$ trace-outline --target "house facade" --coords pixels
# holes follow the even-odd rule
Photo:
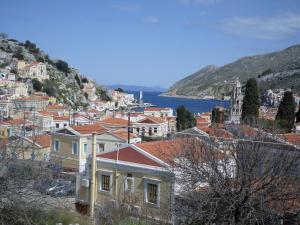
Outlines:
[[[166,137],[169,131],[168,126],[168,121],[161,118],[153,117],[149,117],[149,116],[136,122],[132,123],[132,132],[137,135],[143,137],[150,137],[157,138]]]
[[[142,148],[137,145],[128,145],[116,150],[108,153],[98,154],[95,160],[96,167],[94,175],[91,168],[91,161],[88,162],[87,170],[77,176],[76,189],[76,207],[78,211],[89,213],[92,207],[105,207],[106,205],[124,203],[131,206],[133,216],[143,216],[152,219],[166,222],[167,223],[174,223],[173,209],[175,202],[175,177],[169,168],[169,165],[162,160],[150,154],[147,150]],[[91,198],[91,193],[94,193],[95,198]],[[95,182],[90,182],[93,176]]]
[[[20,76],[24,78],[37,79],[40,81],[42,81],[48,79],[49,79],[49,74],[48,76],[47,71],[46,64],[41,62],[34,62],[29,64],[23,61],[19,61],[21,62],[18,62],[18,69]]]
[[[149,107],[144,109],[144,114],[148,116],[159,117],[172,117],[173,115],[173,109],[168,107],[164,108],[154,107]]]
[[[52,144],[51,158],[60,165],[66,171],[77,171],[81,172],[85,169],[86,159],[90,153],[91,145],[91,141],[90,139],[93,132],[95,132],[99,134],[104,132],[107,130],[102,127],[98,125],[87,125],[83,126],[77,126],[65,127],[56,131],[52,135],[52,140],[53,146]]]

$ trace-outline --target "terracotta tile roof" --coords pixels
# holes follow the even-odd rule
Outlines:
[[[136,144],[134,145],[145,151],[158,158],[168,164],[172,165],[175,158],[183,156],[187,153],[193,152],[198,155],[197,158],[205,159],[204,155],[201,154],[206,154],[209,150],[209,157],[213,153],[213,149],[209,146],[202,140],[198,138],[177,138],[177,139],[158,141],[147,142]],[[222,152],[216,152],[219,158],[223,157]],[[197,146],[196,148],[195,150],[195,146]]]
[[[45,110],[41,110],[43,111],[38,111],[38,113],[42,115],[55,116],[59,116],[59,114],[54,112],[50,112]]]
[[[91,134],[95,132],[98,133],[103,133],[107,131],[107,129],[106,129],[100,125],[98,124],[87,124],[89,125],[75,126],[70,126],[72,129],[80,133],[81,134]]]
[[[128,137],[128,131],[125,129],[120,129],[112,131],[112,135],[113,134],[118,137],[126,141],[127,141]],[[132,133],[130,133],[130,139],[137,138],[138,136]]]
[[[149,108],[145,108],[144,111],[162,111],[169,110],[172,108],[167,107],[163,108],[159,107],[147,107]]]
[[[67,116],[53,116],[53,120],[60,121],[68,121],[71,119]]]
[[[99,113],[99,111],[95,109],[90,109],[86,112],[91,113]]]
[[[115,160],[126,161],[124,162],[134,163],[152,166],[158,167],[162,167],[162,165],[157,162],[146,156],[129,146],[127,147],[122,148],[118,151],[116,151],[100,154],[98,154],[97,157],[102,158],[110,159]]]
[[[128,121],[120,118],[114,118],[111,117],[104,119],[101,121],[99,122],[102,123],[105,125],[109,125],[122,126],[128,126]]]
[[[134,145],[136,146],[143,150],[160,159],[164,161],[169,161],[172,157],[176,155],[181,151],[182,143],[177,139],[175,140],[169,140],[157,141],[147,142],[136,144]]]
[[[51,136],[47,134],[42,134],[40,135],[33,136],[27,137],[27,138],[34,142],[35,142],[39,145],[43,147],[41,148],[47,148],[51,147]]]
[[[290,143],[295,145],[300,146],[300,133],[285,133],[287,134],[283,134],[279,135],[280,137]]]
[[[14,119],[6,121],[5,120],[6,123],[13,126],[16,125],[23,125],[24,123],[24,119]],[[31,122],[27,120],[26,119],[25,124],[30,124]]]
[[[63,105],[55,104],[53,105],[48,105],[45,110],[66,110],[66,109]]]
[[[198,127],[197,125],[197,129],[198,128],[205,132],[210,136],[213,136],[221,138],[234,138],[234,135],[230,132],[220,127],[215,126],[203,127]]]
[[[157,117],[148,116],[144,116],[146,117],[136,122],[137,123],[155,123],[160,124],[165,122],[165,120],[161,118]]]

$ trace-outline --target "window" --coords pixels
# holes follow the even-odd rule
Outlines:
[[[78,153],[78,143],[77,142],[73,142],[72,145],[72,154],[77,155]]]
[[[88,150],[88,146],[87,143],[83,143],[83,153],[86,154],[87,154]]]
[[[147,198],[148,202],[155,204],[157,204],[157,198],[158,186],[159,185],[155,184],[148,183],[147,192]]]
[[[126,178],[125,181],[125,185],[124,189],[125,187],[125,192],[132,194],[134,191],[134,178],[133,178],[131,173],[128,173]]]
[[[60,144],[58,140],[54,140],[54,151],[59,151]]]
[[[104,152],[105,148],[105,144],[103,143],[98,143],[97,153]]]
[[[156,126],[154,129],[154,133],[157,133],[158,130]]]
[[[55,127],[56,125],[56,128],[59,128],[59,123],[56,123]]]
[[[103,191],[110,192],[110,191],[111,176],[110,175],[102,174],[101,173],[100,186],[100,190]]]
[[[155,180],[147,180],[149,179],[145,180],[144,192],[145,196],[145,202],[148,203],[149,203],[158,207],[160,206],[160,182]]]

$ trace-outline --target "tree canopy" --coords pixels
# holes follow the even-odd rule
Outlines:
[[[243,122],[248,124],[252,124],[255,122],[259,115],[259,109],[260,105],[259,98],[259,92],[256,80],[253,78],[252,78],[248,80],[246,84],[245,95],[243,100],[242,109],[242,120]]]
[[[34,90],[38,92],[42,90],[43,86],[41,82],[37,79],[33,78],[35,79],[32,79],[32,82]]]
[[[179,106],[176,110],[177,115],[176,122],[177,130],[179,131],[194,127],[196,124],[196,119],[195,119],[193,114],[184,107],[186,106]]]
[[[291,131],[293,128],[295,120],[295,104],[293,94],[291,91],[286,91],[284,94],[283,98],[280,103],[276,117],[275,121],[279,128],[280,128],[286,132],[291,132]]]
[[[56,65],[57,69],[65,73],[68,73],[69,71],[69,67],[67,62],[60,60],[59,59],[56,63]]]

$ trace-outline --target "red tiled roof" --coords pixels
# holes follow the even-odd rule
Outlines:
[[[98,123],[102,123],[106,125],[111,125],[122,126],[126,126],[128,125],[128,121],[120,118],[114,118],[111,117],[104,119]]]
[[[98,133],[103,133],[107,131],[107,129],[106,129],[100,125],[98,124],[87,124],[89,125],[75,126],[70,126],[72,129],[80,133],[81,134],[91,134],[95,132]]]
[[[49,148],[51,145],[51,136],[47,134],[42,134],[40,135],[33,136],[27,137],[27,138],[34,142],[35,142],[39,145],[43,147],[41,148]]]
[[[108,152],[109,153],[98,154],[97,157],[115,160],[118,160],[133,163],[141,164],[158,167],[162,167],[163,166],[150,158],[146,156],[129,146],[128,147],[122,148],[118,151]]]
[[[53,120],[62,121],[68,121],[71,119],[67,116],[53,116]]]
[[[205,132],[210,136],[213,136],[223,138],[234,138],[234,135],[230,132],[220,127],[215,126],[213,126],[208,127],[197,127],[200,129]]]
[[[299,145],[300,147],[300,134],[298,133],[299,134],[295,133],[285,133],[287,134],[283,134],[279,135],[280,137],[290,143],[298,146]]]
[[[112,135],[113,134],[118,137],[124,140],[127,140],[128,138],[128,131],[125,129],[120,129],[112,131]],[[132,133],[130,133],[130,139],[137,138],[137,135],[136,135]]]
[[[146,116],[146,118],[144,118],[136,122],[137,123],[155,123],[159,124],[164,122],[166,121],[161,118],[156,117]]]
[[[55,105],[48,105],[45,110],[65,110],[67,109],[63,106],[58,104],[53,104]]]

